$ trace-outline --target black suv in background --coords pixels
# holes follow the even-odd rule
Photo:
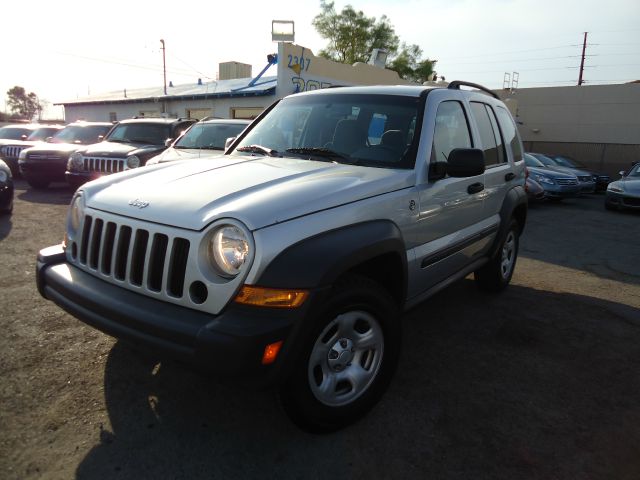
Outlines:
[[[182,118],[135,118],[121,121],[109,132],[102,142],[90,145],[75,152],[70,156],[65,174],[68,183],[73,187],[77,187],[88,181],[110,174],[138,167],[144,165],[147,160],[165,150],[172,140],[176,138],[198,120]]]
[[[51,182],[65,181],[65,173],[68,160],[71,154],[85,145],[93,144],[101,141],[115,124],[108,122],[75,122],[59,131],[45,143],[31,147],[22,151],[18,162],[20,173],[31,187],[40,189],[48,187]]]

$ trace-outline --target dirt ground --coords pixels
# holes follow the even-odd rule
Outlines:
[[[334,434],[316,437],[297,430],[281,412],[271,392],[253,392],[218,384],[213,380],[139,352],[79,322],[36,293],[34,274],[37,250],[61,241],[66,208],[72,193],[63,186],[36,193],[18,179],[14,216],[0,218],[0,433],[0,479],[262,478],[311,479],[617,479],[640,479],[640,214],[604,211],[602,195],[531,207],[512,286],[496,297],[480,293],[468,277],[409,312],[404,317],[404,349],[396,377],[381,403],[358,424]]]

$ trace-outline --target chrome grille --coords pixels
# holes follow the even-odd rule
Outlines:
[[[557,178],[555,180],[558,185],[578,185],[578,183],[577,179],[565,178]]]
[[[66,160],[68,157],[68,155],[65,156],[61,154],[52,152],[46,153],[48,152],[38,153],[34,152],[30,152],[26,154],[28,159],[37,160],[42,160],[57,161]]]
[[[588,175],[590,176],[578,176],[579,181],[582,182],[592,182],[594,181],[592,176]]]
[[[89,172],[112,173],[120,172],[125,170],[125,160],[121,159],[104,157],[84,157],[84,170]]]
[[[175,298],[183,298],[185,281],[185,275],[190,246],[189,240],[161,232],[152,232],[143,228],[137,228],[89,215],[85,215],[82,232],[79,239],[79,244],[72,251],[72,258],[82,266],[94,272],[131,286],[155,293],[163,293]]]
[[[27,146],[19,146],[10,145],[6,146],[2,146],[2,154],[3,158],[8,159],[18,159],[20,152],[24,149],[29,147]]]

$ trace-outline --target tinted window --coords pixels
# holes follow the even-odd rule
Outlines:
[[[498,132],[496,123],[491,121],[491,117],[493,113],[487,105],[477,102],[471,102],[471,108],[478,127],[483,148],[485,155],[485,162],[486,166],[502,163],[504,162],[504,153],[502,150],[502,143],[499,130]]]
[[[171,137],[171,130],[169,125],[157,123],[131,123],[127,124],[119,124],[109,133],[108,140],[110,141],[130,143],[137,143],[157,145],[163,145],[166,139]]]
[[[64,143],[87,144],[96,143],[100,141],[100,136],[105,136],[112,126],[106,125],[87,125],[83,126],[73,125],[65,128],[57,133],[51,140],[52,143]]]
[[[39,128],[34,131],[28,136],[27,141],[40,141],[52,136],[57,132],[62,129],[55,127],[42,127],[44,128]]]
[[[440,104],[437,111],[432,154],[432,162],[446,162],[451,151],[456,148],[470,148],[472,145],[467,120],[462,105],[456,101],[445,101]]]
[[[0,129],[0,139],[5,139],[20,140],[23,135],[28,136],[32,131],[31,129],[16,127],[4,127]]]
[[[208,123],[201,123],[193,126],[175,143],[174,148],[203,149],[224,150],[226,139],[230,137],[237,137],[247,126],[242,124]]]
[[[515,124],[511,115],[504,107],[498,107],[495,111],[499,122],[500,128],[506,144],[509,144],[513,153],[514,161],[518,161],[522,160],[522,150],[519,138],[517,134]]]

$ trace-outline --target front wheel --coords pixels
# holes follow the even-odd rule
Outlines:
[[[496,292],[505,288],[509,283],[511,279],[515,268],[519,247],[519,231],[518,223],[512,218],[508,229],[502,240],[499,248],[497,252],[491,260],[481,268],[474,272],[474,277],[477,284],[482,290]]]
[[[290,377],[280,391],[280,397],[283,408],[293,422],[306,431],[317,433],[331,432],[354,422],[367,413],[378,401],[388,386],[397,365],[401,336],[400,321],[397,306],[388,293],[375,282],[367,278],[351,275],[337,284],[325,308],[312,322],[309,334],[305,337],[303,350]]]

